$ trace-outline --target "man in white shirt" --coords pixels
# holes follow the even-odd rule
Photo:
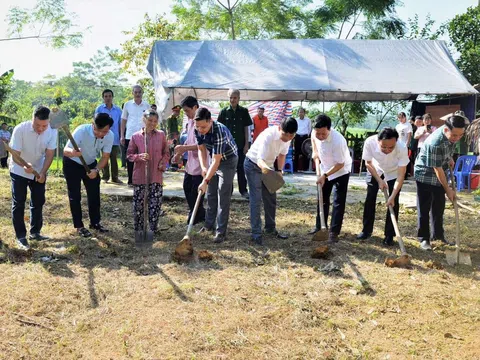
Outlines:
[[[106,113],[98,113],[95,118],[93,124],[84,124],[77,127],[73,133],[73,136],[80,150],[76,151],[69,140],[64,148],[63,167],[63,172],[67,185],[69,201],[74,226],[78,234],[83,237],[89,237],[93,235],[85,228],[82,220],[81,199],[81,183],[83,182],[87,194],[88,210],[90,221],[90,228],[102,232],[109,232],[100,223],[101,218],[100,213],[100,180],[99,173],[108,163],[114,140],[114,134],[110,129],[114,123],[113,119]],[[82,155],[90,170],[91,171],[87,173],[80,160]],[[97,163],[97,154],[102,152],[101,160]]]
[[[128,149],[129,142],[133,134],[143,128],[143,112],[151,107],[147,102],[142,100],[143,94],[143,88],[139,85],[135,85],[132,89],[133,100],[128,101],[124,104],[121,123],[120,142],[124,147],[124,149]],[[126,158],[128,178],[128,185],[132,187],[132,177],[134,164],[127,159]]]
[[[283,169],[290,144],[295,135],[298,126],[296,120],[291,117],[282,121],[281,125],[277,126],[272,126],[261,132],[247,153],[244,163],[244,167],[250,191],[250,218],[252,233],[252,241],[259,245],[263,245],[262,234],[261,205],[263,201],[265,216],[265,233],[274,235],[282,239],[286,239],[289,237],[279,233],[276,229],[275,217],[276,207],[276,193],[271,194],[262,182],[262,173],[268,174],[273,169],[275,160],[277,159],[278,168]]]
[[[367,183],[367,195],[364,206],[363,221],[363,228],[361,233],[356,238],[360,240],[366,240],[371,236],[373,229],[375,217],[377,193],[379,189],[383,191],[384,188],[388,188],[389,198],[386,204],[387,210],[383,244],[389,246],[393,245],[395,232],[387,206],[392,206],[398,221],[399,203],[399,196],[404,180],[407,166],[409,162],[408,151],[406,145],[398,140],[399,136],[398,132],[394,128],[386,127],[378,135],[373,135],[365,140],[362,157],[365,161],[368,172]]]
[[[341,230],[345,209],[347,191],[350,172],[352,161],[346,140],[339,132],[331,128],[331,120],[326,114],[321,114],[317,116],[314,130],[312,132],[312,141],[313,159],[319,159],[320,163],[320,174],[317,178],[317,184],[321,185],[323,194],[325,222],[327,222],[330,204],[330,196],[333,188],[333,198],[332,217],[329,232],[329,243],[334,243],[338,242],[338,236]],[[313,234],[320,229],[320,221],[319,208],[320,204],[317,204],[317,212],[316,227],[309,233]]]
[[[28,187],[30,191],[30,240],[45,240],[49,238],[41,235],[43,220],[42,210],[45,202],[45,184],[47,172],[53,160],[57,144],[57,130],[51,129],[49,120],[50,108],[39,106],[34,110],[33,120],[21,123],[14,128],[10,143],[10,147],[27,162],[29,166],[23,166],[17,163],[13,157],[10,160],[10,173],[12,184],[12,219],[17,239],[17,246],[25,250],[29,248],[24,220],[24,211]],[[41,176],[36,179],[33,174],[34,169]]]
[[[309,166],[308,162],[308,158],[302,154],[302,145],[305,140],[309,138],[312,130],[311,125],[311,120],[307,117],[305,115],[306,112],[304,108],[299,108],[297,121],[298,129],[294,141],[294,157],[293,161],[294,167],[294,171],[298,171],[301,167],[302,170],[308,170]],[[302,155],[302,160],[300,163],[300,155]]]

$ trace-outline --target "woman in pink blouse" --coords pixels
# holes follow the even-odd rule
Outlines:
[[[428,113],[427,113],[423,115],[423,120],[424,126],[418,127],[414,135],[414,139],[418,139],[418,153],[421,148],[422,148],[423,144],[428,137],[429,136],[437,129],[436,127],[431,125],[431,123],[432,119],[430,114]]]
[[[159,118],[157,111],[150,109],[144,112],[143,119],[145,127],[132,135],[127,152],[127,156],[128,160],[134,163],[132,182],[134,189],[133,203],[134,223],[134,231],[143,230],[144,215],[144,194],[146,182],[145,166],[147,166],[147,174],[149,181],[149,196],[148,203],[150,230],[156,232],[161,209],[163,193],[163,173],[166,169],[169,158],[168,144],[164,132],[157,129]],[[148,151],[145,151],[145,132],[147,135],[147,147]]]

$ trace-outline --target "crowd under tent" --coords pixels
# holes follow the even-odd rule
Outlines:
[[[295,39],[289,40],[182,41],[157,41],[152,48],[147,68],[153,79],[158,109],[168,115],[172,106],[189,94],[200,100],[219,101],[228,99],[227,92],[231,87],[241,90],[241,101],[319,101],[324,102],[414,100],[420,95],[445,95],[449,97],[468,96],[475,100],[477,92],[461,73],[452,58],[444,41],[420,40],[342,40],[320,39]]]

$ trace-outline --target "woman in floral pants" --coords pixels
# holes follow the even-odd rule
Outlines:
[[[150,183],[149,188],[148,208],[150,229],[155,232],[157,231],[158,222],[161,209],[163,193],[163,174],[169,161],[169,152],[165,134],[162,130],[157,130],[159,120],[157,111],[150,109],[144,112],[143,120],[145,125],[143,129],[132,135],[127,152],[127,158],[134,163],[133,176],[134,193],[133,200],[134,227],[135,231],[143,230],[144,220],[144,193],[147,181],[145,175],[145,167],[147,164],[147,175]],[[145,148],[145,133],[147,137],[147,151]]]

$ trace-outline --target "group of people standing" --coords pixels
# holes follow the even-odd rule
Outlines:
[[[269,191],[263,182],[263,176],[274,171],[281,175],[292,140],[304,141],[306,136],[311,138],[314,159],[320,168],[316,180],[323,197],[323,204],[318,203],[316,223],[310,234],[320,230],[320,206],[327,219],[332,205],[328,243],[338,243],[343,223],[352,160],[345,138],[333,128],[331,119],[325,114],[318,115],[311,130],[311,122],[302,111],[300,120],[292,117],[284,119],[279,126],[268,126],[261,110],[252,122],[247,109],[239,105],[240,93],[232,88],[228,93],[230,105],[222,110],[217,121],[213,121],[210,111],[200,106],[196,98],[187,95],[179,105],[188,119],[184,142],[174,147],[174,157],[179,160],[188,153],[183,186],[189,209],[188,222],[193,214],[196,199],[200,194],[201,202],[193,223],[204,223],[201,232],[214,233],[213,241],[218,244],[226,240],[234,177],[237,173],[240,194],[249,199],[251,234],[251,240],[261,246],[264,235],[285,239],[289,236],[277,230],[275,221],[277,204],[276,193]],[[69,141],[63,150],[63,167],[74,228],[79,236],[88,237],[93,234],[89,231],[108,232],[101,223],[100,206],[100,171],[106,171],[109,162],[114,163],[121,143],[127,147],[128,182],[133,186],[133,215],[135,231],[143,228],[143,208],[148,205],[150,230],[157,232],[163,196],[163,173],[166,169],[170,158],[166,134],[159,128],[159,114],[142,99],[143,90],[137,85],[133,89],[133,100],[126,103],[122,111],[113,104],[113,91],[107,89],[101,94],[105,103],[96,108],[93,123],[78,126],[72,133],[78,149]],[[443,230],[443,213],[445,206],[445,193],[451,201],[456,194],[447,185],[446,170],[452,162],[454,144],[463,136],[468,120],[461,116],[451,116],[442,127],[436,130],[430,126],[428,113],[424,117],[425,124],[413,134],[404,114],[400,113],[398,129],[387,127],[365,141],[362,157],[368,170],[366,198],[363,217],[363,228],[357,239],[367,240],[373,232],[377,191],[387,189],[389,196],[386,204],[392,206],[398,219],[399,197],[409,162],[408,147],[412,135],[421,142],[416,158],[414,175],[417,183],[418,215],[418,237],[424,250],[429,250],[431,238],[446,241]],[[10,163],[12,186],[12,215],[18,247],[29,248],[23,216],[27,189],[31,191],[29,239],[42,240],[48,239],[41,232],[43,222],[42,209],[45,202],[45,181],[57,144],[57,131],[49,126],[50,109],[40,106],[34,112],[32,120],[15,126],[10,143],[11,148],[29,164],[23,167],[14,157]],[[86,188],[90,225],[88,230],[84,225],[81,208],[81,183]],[[389,216],[387,216],[383,244],[392,246],[395,233]],[[254,141],[250,147],[248,140],[249,127],[254,123]],[[261,211],[263,205],[266,224],[262,230]],[[112,181],[118,180],[115,169],[116,163],[112,168]],[[148,204],[144,204],[144,193],[148,190]],[[430,215],[432,220],[432,237],[429,227]],[[202,206],[205,195],[207,207]]]

